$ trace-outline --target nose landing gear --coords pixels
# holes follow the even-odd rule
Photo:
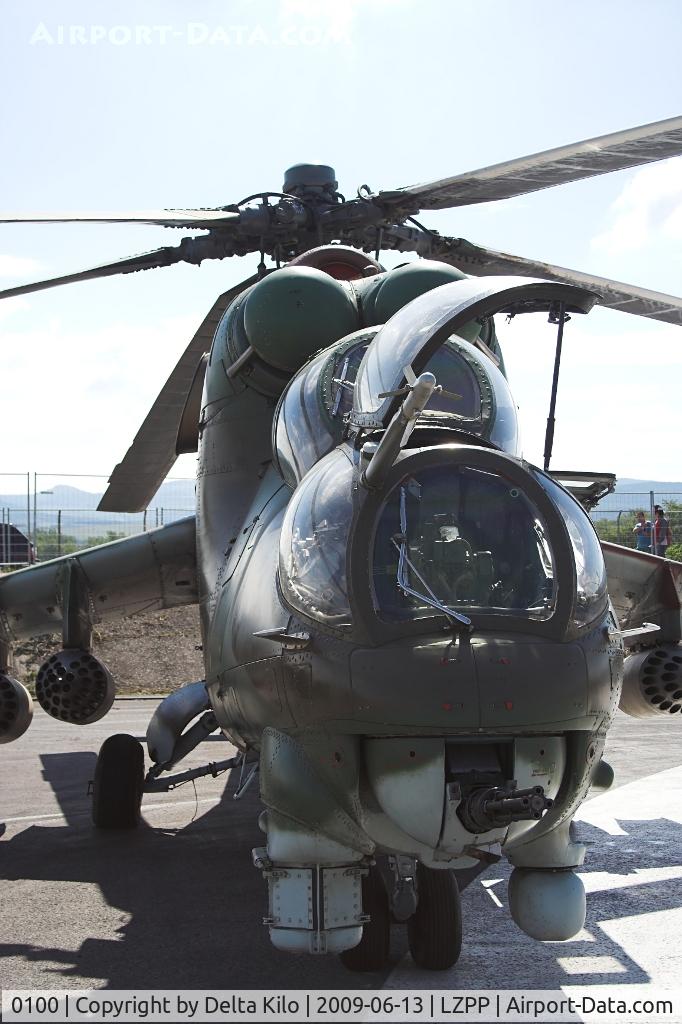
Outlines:
[[[404,862],[397,869],[396,858],[390,858],[394,870],[398,871],[399,884],[393,886],[390,899],[387,889],[387,882],[392,876],[391,868],[382,869],[376,865],[372,866],[362,882],[363,911],[371,918],[364,926],[361,942],[356,946],[340,954],[341,961],[348,970],[364,972],[386,969],[390,960],[390,918],[399,923],[406,923],[409,949],[415,964],[423,969],[437,971],[447,970],[456,963],[460,955],[462,943],[462,923],[460,897],[455,874],[452,870],[430,869],[421,864],[415,864],[411,880],[406,877]],[[405,909],[408,904],[406,884],[410,880],[413,897],[411,915],[405,918]],[[399,858],[403,862],[408,858]]]
[[[456,963],[460,955],[462,942],[462,925],[460,895],[455,875],[451,870],[435,870],[418,863],[416,880],[418,901],[416,911],[407,922],[409,950],[417,966],[429,970],[446,970]]]
[[[141,743],[131,735],[117,734],[106,739],[101,748],[97,761],[92,789],[93,800],[92,815],[95,826],[102,829],[133,829],[139,824],[144,777],[144,751]]]

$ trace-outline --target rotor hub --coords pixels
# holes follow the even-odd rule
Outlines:
[[[311,192],[326,192],[334,195],[338,187],[335,169],[329,165],[301,163],[294,165],[286,170],[284,177],[283,191],[290,194],[298,195]]]

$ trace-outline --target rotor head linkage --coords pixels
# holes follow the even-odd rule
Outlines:
[[[306,163],[301,163],[292,166],[285,171],[283,189],[285,193],[297,195],[311,191],[315,192],[319,191],[335,193],[338,187],[335,169],[329,165]]]

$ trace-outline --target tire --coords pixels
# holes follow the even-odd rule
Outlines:
[[[362,938],[358,945],[340,954],[340,960],[347,969],[356,972],[368,972],[383,969],[388,965],[390,950],[390,913],[388,897],[380,872],[376,866],[372,866],[367,876],[362,878],[362,893],[363,911],[370,915],[370,921],[364,924]]]
[[[410,952],[417,966],[427,970],[440,971],[450,969],[457,961],[461,952],[462,938],[462,925],[460,897],[454,871],[430,869],[418,863],[417,879],[418,905],[414,915],[408,920],[408,941]]]
[[[117,734],[106,739],[100,750],[96,765],[94,778],[92,814],[94,825],[102,829],[133,829],[139,824],[144,774],[144,753],[142,745],[138,740],[128,734]]]

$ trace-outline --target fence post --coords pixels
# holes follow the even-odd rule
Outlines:
[[[143,532],[147,532],[147,511],[148,511],[145,507],[143,514]]]
[[[61,556],[62,552],[62,537],[61,524],[62,510],[59,508],[57,516],[57,545],[58,555]]]
[[[650,553],[654,554],[656,553],[655,544],[655,493],[652,489],[649,494],[650,500],[650,514],[651,528]]]
[[[26,534],[29,545],[31,542],[31,525],[30,502],[30,471],[26,473],[27,479],[27,529]],[[35,553],[35,537],[33,543]],[[29,555],[30,557],[30,550]]]
[[[37,474],[34,470],[34,480],[33,503],[33,540],[34,550],[37,551]]]

